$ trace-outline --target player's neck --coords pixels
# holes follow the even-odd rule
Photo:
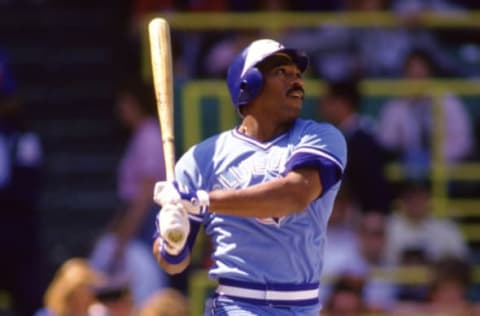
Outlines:
[[[249,136],[252,137],[257,138],[258,130],[258,124],[257,120],[253,117],[249,115],[246,115],[242,121],[238,129],[239,132]]]
[[[266,142],[271,140],[283,133],[290,127],[288,126],[281,126],[273,124],[271,121],[260,122],[259,120],[252,116],[247,115],[244,118],[238,129],[239,132],[256,139],[261,142]]]

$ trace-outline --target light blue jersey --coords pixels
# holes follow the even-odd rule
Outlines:
[[[280,218],[248,218],[207,213],[202,217],[191,215],[191,220],[202,223],[213,244],[212,260],[213,264],[209,271],[209,276],[220,281],[226,291],[246,286],[255,290],[259,284],[278,291],[293,289],[297,291],[282,296],[282,292],[273,293],[272,300],[286,306],[290,305],[290,297],[298,292],[299,305],[314,305],[319,303],[317,297],[312,301],[312,290],[318,288],[323,261],[327,223],[331,213],[335,197],[340,187],[341,179],[346,163],[346,144],[343,136],[333,125],[307,120],[297,119],[293,127],[288,131],[269,142],[262,143],[233,129],[212,137],[193,147],[176,164],[176,176],[178,181],[196,190],[240,189],[287,175],[290,170],[303,166],[318,167],[319,172],[324,165],[331,165],[335,170],[336,178],[326,190],[301,213]],[[256,303],[255,293],[246,291],[247,302]],[[305,307],[298,307],[305,315]]]

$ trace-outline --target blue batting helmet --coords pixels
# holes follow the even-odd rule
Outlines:
[[[259,95],[263,85],[263,77],[261,72],[256,66],[268,57],[274,54],[281,52],[290,56],[301,72],[304,72],[308,64],[308,56],[303,52],[295,49],[285,48],[282,44],[270,39],[261,39],[253,42],[238,55],[236,57],[229,67],[227,75],[227,83],[232,102],[237,110],[242,105],[246,104]]]

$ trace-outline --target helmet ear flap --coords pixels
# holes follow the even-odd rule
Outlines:
[[[245,104],[251,101],[260,94],[263,84],[263,75],[257,67],[253,67],[247,71],[244,75],[240,84],[240,90],[238,104]]]

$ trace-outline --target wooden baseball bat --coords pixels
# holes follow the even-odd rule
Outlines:
[[[166,176],[167,181],[174,180],[175,151],[174,146],[174,130],[173,97],[173,75],[171,49],[170,34],[169,23],[164,19],[160,18],[156,18],[149,22],[149,36],[153,78],[155,94],[157,103],[157,110],[162,136],[163,147],[165,160]]]
[[[173,76],[170,31],[169,24],[165,19],[159,18],[155,18],[150,21],[148,27],[150,48],[152,67],[152,72],[158,115],[161,130],[166,174],[166,180],[171,181],[175,179],[175,175],[174,171],[175,163],[174,130],[174,115],[173,108],[174,104],[173,89]],[[183,231],[173,230],[169,232],[168,240],[177,241],[183,239]]]

